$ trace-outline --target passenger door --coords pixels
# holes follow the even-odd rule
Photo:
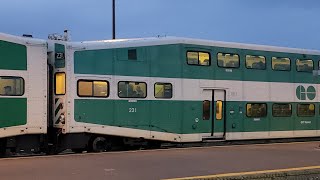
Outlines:
[[[212,103],[213,101],[212,120],[212,130],[211,135],[216,138],[224,138],[226,129],[225,127],[226,121],[225,117],[226,115],[225,104],[226,94],[225,90],[213,90],[213,98]]]

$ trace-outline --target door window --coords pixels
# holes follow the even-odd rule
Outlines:
[[[221,120],[222,119],[223,111],[223,105],[222,100],[221,102],[220,100],[216,102],[216,120]]]

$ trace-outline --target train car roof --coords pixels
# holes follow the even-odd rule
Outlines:
[[[213,46],[231,48],[247,49],[265,51],[290,53],[301,54],[320,55],[320,51],[316,50],[300,49],[296,48],[292,48],[272,46],[252,44],[237,43],[231,42],[213,41],[209,40],[195,39],[190,38],[172,37],[155,37],[151,38],[144,38],[124,39],[108,40],[90,41],[76,42],[72,42],[71,45],[74,49],[100,49],[119,48],[130,47],[153,46],[158,45],[181,44],[199,45],[208,46]]]
[[[45,40],[34,38],[25,37],[12,35],[7,34],[3,33],[0,33],[0,40],[6,41],[14,43],[26,45],[26,46],[29,45],[36,45],[45,46],[47,45],[47,41]]]

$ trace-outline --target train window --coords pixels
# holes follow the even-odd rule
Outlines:
[[[219,67],[230,68],[238,68],[239,66],[239,55],[235,54],[227,53],[218,53],[217,56],[218,56],[218,60],[217,62]]]
[[[128,52],[128,59],[131,60],[137,60],[137,50],[135,49],[129,49]]]
[[[190,65],[194,65],[209,66],[210,64],[210,54],[207,52],[188,51],[187,54],[187,63]]]
[[[313,60],[309,59],[302,60],[298,59],[297,59],[296,62],[296,70],[299,72],[312,72],[313,70],[313,65],[314,67]]]
[[[211,115],[210,110],[210,101],[206,100],[204,101],[203,102],[203,120],[209,120],[210,118],[210,113]]]
[[[272,69],[278,71],[290,71],[291,69],[291,62],[290,58],[286,58],[272,57]]]
[[[222,100],[221,102],[220,100],[216,102],[216,120],[221,120],[222,119],[223,111],[223,105]]]
[[[121,98],[146,98],[147,94],[147,84],[144,82],[134,82],[124,81],[120,81],[118,84],[118,96]]]
[[[267,115],[267,104],[263,103],[250,103],[246,105],[246,113],[247,117],[259,118],[260,117],[266,117]]]
[[[4,76],[0,76],[0,95],[3,96],[22,96],[24,93],[24,79],[21,77],[14,77]]]
[[[59,72],[55,74],[55,94],[58,95],[64,95],[66,90],[66,76],[64,72]]]
[[[172,84],[170,83],[155,83],[154,88],[154,94],[155,98],[172,98]]]
[[[315,115],[315,105],[313,104],[298,104],[297,107],[297,115],[300,116],[308,116],[310,117]]]
[[[272,109],[272,113],[274,117],[290,117],[292,114],[292,108],[291,104],[273,104]]]
[[[254,69],[265,70],[266,68],[266,58],[263,56],[246,55],[246,68],[250,69]]]
[[[93,80],[79,80],[78,83],[78,92],[77,92],[79,97],[108,97],[109,95],[109,84],[107,81]]]

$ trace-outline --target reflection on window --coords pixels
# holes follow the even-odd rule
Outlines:
[[[145,98],[147,95],[147,86],[145,82],[136,82],[120,81],[118,84],[118,96],[121,98]]]
[[[209,120],[210,118],[210,101],[206,100],[204,101],[203,102],[203,120]]]
[[[188,64],[193,65],[209,66],[210,64],[210,54],[206,52],[200,52],[192,51],[188,51],[187,54],[187,60]]]
[[[239,55],[235,54],[225,53],[218,53],[218,65],[219,67],[232,68],[238,68],[239,66]]]
[[[155,95],[154,93],[155,98],[172,98],[172,84],[170,83],[155,83],[154,89],[155,93]]]
[[[273,70],[282,71],[290,71],[291,69],[291,62],[290,58],[286,58],[272,57],[272,68]]]
[[[309,59],[307,60],[303,60],[297,59],[296,62],[296,68],[298,72],[312,72],[313,70],[313,61]]]
[[[261,103],[251,103],[246,105],[246,113],[247,117],[259,118],[260,117],[266,117],[267,115],[267,104]]]
[[[266,69],[266,58],[264,56],[260,56],[246,55],[246,67],[249,69],[257,69],[262,70]]]
[[[22,96],[24,93],[24,82],[23,78],[19,77],[12,77],[0,76],[0,95],[3,96]]]
[[[300,116],[314,116],[315,114],[315,105],[313,104],[298,104],[297,107],[297,115]]]
[[[222,119],[223,111],[223,105],[222,101],[217,101],[216,104],[216,120],[221,120]]]
[[[65,94],[66,84],[66,78],[65,73],[61,72],[59,72],[55,74],[55,94],[58,95],[63,95]]]
[[[78,83],[78,95],[81,97],[108,97],[108,95],[109,85],[107,81],[91,80],[79,80]]]
[[[274,117],[290,117],[292,113],[292,108],[291,104],[273,104],[272,111]]]

